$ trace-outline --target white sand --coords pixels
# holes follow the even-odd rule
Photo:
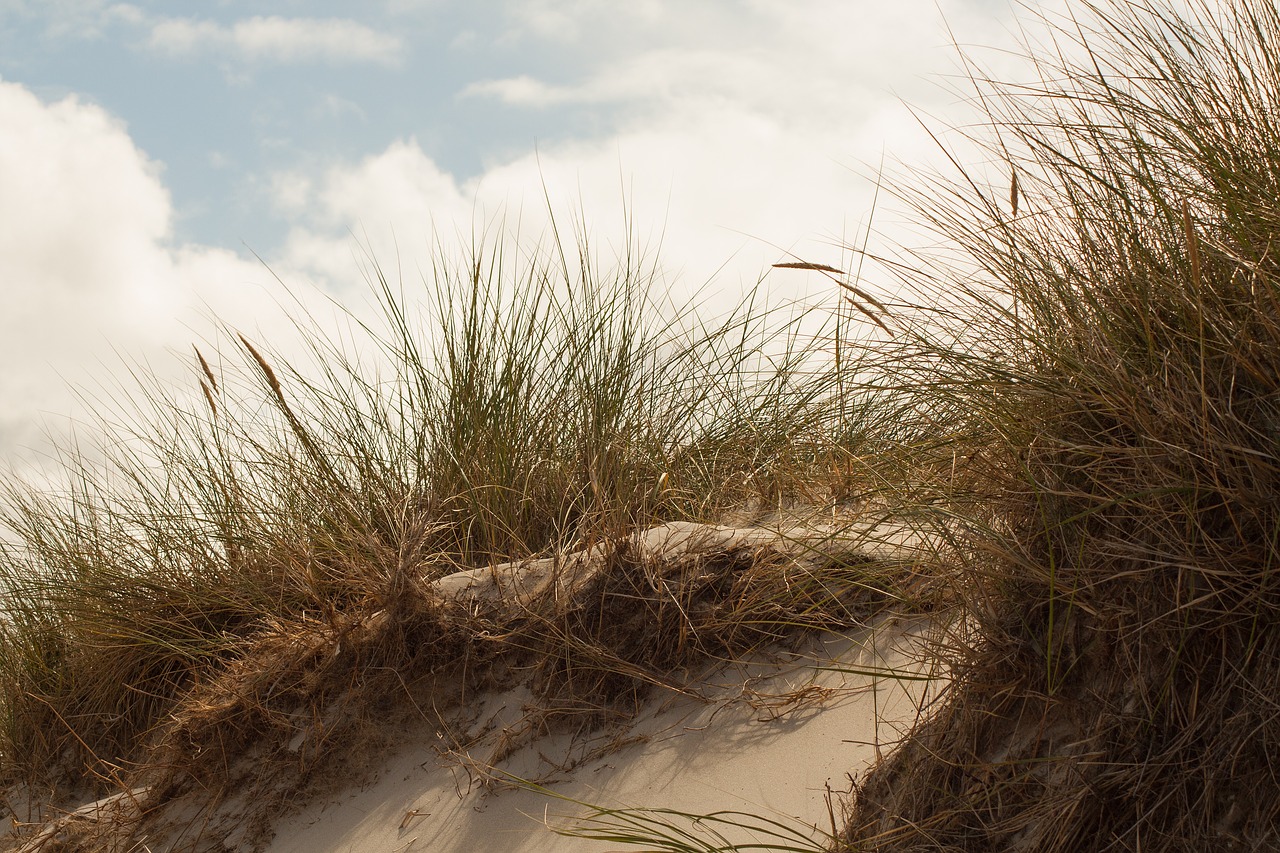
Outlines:
[[[735,809],[812,828],[811,836],[830,829],[826,790],[849,791],[848,774],[861,775],[914,719],[928,683],[817,669],[822,666],[925,672],[927,667],[916,655],[925,621],[883,623],[877,628],[813,641],[802,657],[730,665],[714,676],[710,703],[683,697],[654,698],[628,733],[641,739],[582,762],[565,773],[554,769],[571,751],[567,736],[545,736],[498,762],[498,771],[543,780],[552,795],[608,807],[666,807],[696,813]],[[590,812],[586,807],[531,790],[484,783],[482,772],[441,754],[442,742],[432,732],[418,742],[408,743],[363,786],[315,802],[278,825],[270,853],[455,853],[483,851],[522,853],[627,850],[620,844],[561,837],[549,830]],[[461,758],[484,764],[502,735],[502,721],[518,719],[521,693],[513,691],[493,697],[485,713],[499,725]]]

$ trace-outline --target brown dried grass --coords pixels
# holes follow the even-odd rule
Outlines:
[[[949,425],[963,477],[922,483],[947,510],[935,523],[959,559],[956,587],[965,613],[944,653],[955,668],[947,703],[864,783],[839,850],[1179,851],[1273,849],[1280,845],[1280,574],[1280,274],[1276,254],[1280,176],[1280,14],[1270,2],[1223,3],[1192,2],[1181,13],[1155,2],[1088,4],[1079,18],[1045,23],[1036,84],[1021,86],[973,78],[989,120],[984,144],[1019,177],[1020,213],[1011,216],[977,175],[908,195],[958,252],[919,273],[953,310],[939,314],[926,335],[908,328],[893,367],[900,385],[923,370],[934,380],[923,405]]]

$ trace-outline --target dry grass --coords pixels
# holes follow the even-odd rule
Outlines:
[[[403,591],[396,612],[352,610],[325,620],[266,622],[230,663],[210,672],[173,705],[170,716],[150,734],[139,760],[122,772],[116,784],[135,794],[114,804],[105,818],[72,820],[48,838],[90,850],[126,850],[141,839],[182,850],[220,850],[230,834],[249,848],[271,837],[273,821],[311,795],[371,772],[387,750],[395,748],[400,725],[437,732],[444,752],[483,780],[504,781],[494,770],[511,753],[545,734],[566,732],[582,745],[583,759],[628,742],[625,725],[654,687],[695,696],[701,674],[717,662],[784,645],[806,631],[849,627],[886,607],[897,570],[856,556],[863,544],[851,539],[796,549],[796,542],[769,536],[754,542],[732,540],[668,550],[646,546],[644,536],[602,543],[579,560],[567,555],[549,586],[524,599],[478,598],[420,580]],[[527,684],[530,696],[498,741],[476,734],[475,700],[516,684]],[[575,583],[557,582],[571,572]]]
[[[919,313],[921,324],[904,328],[887,370],[901,385],[927,373],[933,380],[923,408],[942,415],[965,476],[933,484],[949,513],[938,521],[962,558],[956,583],[967,617],[949,649],[956,676],[946,707],[866,781],[840,850],[1274,850],[1280,818],[1280,693],[1280,575],[1280,281],[1277,261],[1280,185],[1280,14],[1270,2],[1223,3],[1192,2],[1183,14],[1155,2],[1079,4],[1080,17],[1041,28],[1048,35],[1034,54],[1041,79],[1027,87],[973,79],[989,121],[979,137],[1004,175],[994,187],[973,174],[908,195],[956,253],[921,259],[914,283],[931,282],[953,314]]]
[[[146,383],[114,411],[104,411],[106,465],[70,447],[62,494],[8,483],[0,516],[10,535],[0,551],[0,773],[55,808],[123,789],[148,788],[127,807],[134,818],[89,844],[127,846],[132,832],[157,832],[161,822],[186,839],[213,839],[212,815],[240,808],[264,816],[377,751],[389,730],[373,721],[410,718],[441,729],[484,687],[531,676],[539,727],[592,728],[627,716],[653,684],[676,689],[695,667],[812,629],[842,625],[891,599],[874,569],[821,555],[779,557],[737,548],[667,572],[627,551],[632,532],[668,519],[711,520],[732,507],[844,501],[854,487],[848,465],[870,433],[874,409],[843,390],[824,348],[831,331],[812,315],[745,306],[715,326],[650,299],[657,272],[629,253],[602,271],[586,247],[513,259],[501,245],[479,245],[464,265],[435,267],[421,306],[371,266],[387,325],[362,342],[382,353],[377,366],[302,328],[314,363],[295,366],[248,337],[230,332],[231,350],[195,352],[197,394],[175,396]],[[461,610],[431,584],[451,572],[537,558],[556,560],[594,547],[608,568],[577,593]]]

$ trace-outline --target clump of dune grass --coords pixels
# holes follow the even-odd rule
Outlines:
[[[494,657],[543,654],[549,696],[600,702],[639,690],[634,681],[604,671],[649,654],[638,646],[583,663],[572,650],[603,647],[580,633],[614,628],[600,613],[551,612],[512,626],[449,617],[427,588],[432,580],[463,569],[579,550],[668,519],[712,520],[727,507],[839,500],[848,485],[848,462],[870,432],[873,409],[840,390],[822,321],[749,303],[712,324],[686,307],[662,305],[660,270],[631,248],[605,266],[584,243],[542,252],[484,237],[456,264],[442,250],[421,284],[389,280],[372,260],[367,270],[386,322],[357,328],[354,350],[299,324],[307,359],[292,361],[247,333],[227,329],[225,346],[203,345],[192,354],[192,392],[167,390],[147,381],[101,412],[106,439],[92,453],[66,449],[61,492],[8,481],[0,511],[7,535],[0,547],[0,776],[61,798],[148,783],[153,806],[195,782],[216,799],[237,788],[256,790],[233,761],[259,747],[308,768],[297,748],[331,756],[362,737],[359,726],[393,706],[426,714],[431,701],[454,701],[502,667],[485,667]],[[726,635],[671,650],[672,666],[742,648],[805,624],[816,628],[843,617],[844,598],[828,595],[831,611],[818,613],[804,584],[789,607],[785,588],[743,580],[743,604],[713,602],[738,588],[727,572],[711,591],[641,590],[667,616],[696,599],[725,625],[740,611],[749,642]],[[597,590],[610,607],[638,589]]]
[[[990,155],[987,163],[921,189],[899,189],[952,250],[917,257],[903,284],[926,297],[895,309],[899,347],[886,350],[884,387],[929,382],[911,401],[945,434],[916,486],[943,507],[936,528],[960,558],[955,585],[966,601],[951,649],[955,678],[947,703],[866,781],[839,850],[1184,850],[1271,849],[1280,843],[1280,691],[1280,265],[1280,12],[1268,1],[1190,2],[1182,9],[1144,1],[1073,5],[1079,17],[1041,21],[1045,38],[1031,53],[1038,79],[1015,85],[971,76],[988,122],[970,137]]]

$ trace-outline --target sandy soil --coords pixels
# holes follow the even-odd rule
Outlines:
[[[860,775],[905,732],[929,692],[930,681],[868,675],[875,668],[928,675],[928,665],[918,654],[926,621],[887,620],[869,629],[816,639],[794,654],[732,664],[713,674],[702,697],[656,697],[627,730],[604,733],[586,742],[561,735],[543,737],[489,766],[507,731],[505,722],[520,717],[520,690],[492,695],[478,718],[478,727],[489,732],[463,751],[452,750],[436,735],[408,742],[362,786],[316,801],[279,824],[269,853],[384,853],[502,851],[513,853],[570,853],[619,849],[619,844],[558,836],[550,827],[565,827],[591,811],[583,803],[607,807],[665,807],[695,813],[734,809],[807,827],[814,838],[830,829],[829,789],[837,792],[836,816],[839,821],[839,792],[850,790],[849,774]],[[501,780],[512,777],[539,780],[543,790],[524,789]]]

